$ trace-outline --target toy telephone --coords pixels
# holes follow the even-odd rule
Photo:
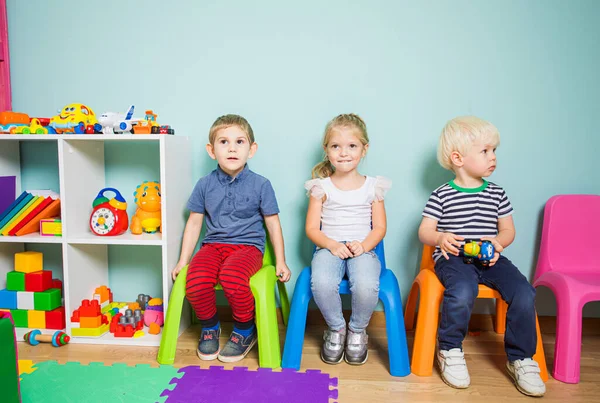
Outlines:
[[[127,203],[119,191],[113,188],[104,188],[97,195],[93,202],[93,210],[90,219],[90,229],[95,235],[104,236],[116,236],[125,232],[128,228]],[[115,197],[109,200],[103,193],[107,191],[111,191],[115,193]]]

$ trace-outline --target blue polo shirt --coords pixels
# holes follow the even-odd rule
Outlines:
[[[203,243],[220,243],[253,245],[263,252],[265,247],[265,230],[263,224],[263,216],[278,214],[279,210],[274,191],[269,180],[251,171],[246,164],[243,170],[233,179],[219,167],[198,181],[188,201],[187,207],[191,211],[205,215],[206,233]]]

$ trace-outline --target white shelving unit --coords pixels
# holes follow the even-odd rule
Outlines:
[[[164,312],[167,312],[168,299],[172,286],[170,271],[178,261],[181,238],[185,225],[186,202],[193,186],[191,171],[191,145],[188,137],[167,135],[0,135],[0,176],[13,175],[17,178],[17,195],[21,189],[21,173],[20,142],[48,141],[57,143],[58,157],[58,167],[61,201],[62,237],[43,237],[36,233],[20,237],[0,236],[0,289],[5,287],[6,273],[14,268],[14,253],[24,251],[28,243],[62,244],[64,301],[67,322],[66,331],[71,337],[70,314],[80,305],[81,300],[91,298],[95,288],[101,285],[109,285],[108,245],[147,246],[161,248],[161,271],[162,295],[152,296],[163,298]],[[133,141],[150,142],[157,145],[159,150],[159,165],[162,201],[162,233],[134,235],[127,231],[124,235],[113,237],[102,237],[92,234],[88,226],[93,198],[103,187],[108,187],[105,178],[106,163],[104,141],[127,142]],[[72,337],[71,343],[98,344],[114,344],[144,346],[159,346],[161,335],[145,334],[142,338],[114,338],[110,333],[99,338]],[[133,188],[122,192],[130,205]],[[182,320],[181,330],[188,326],[190,321]],[[24,333],[30,329],[18,329],[19,337]]]

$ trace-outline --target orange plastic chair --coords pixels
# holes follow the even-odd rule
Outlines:
[[[411,373],[420,376],[432,376],[433,363],[436,346],[436,341],[439,319],[439,310],[445,289],[437,277],[434,270],[434,262],[432,256],[435,247],[424,245],[419,274],[414,281],[409,294],[405,314],[405,327],[407,331],[413,329],[417,300],[420,291],[419,307],[415,332],[411,365]],[[478,298],[491,298],[496,299],[496,315],[495,328],[497,334],[505,334],[507,304],[501,297],[499,292],[480,283]],[[540,365],[542,380],[547,381],[548,375],[538,318],[536,313],[537,345],[536,352],[533,358]]]

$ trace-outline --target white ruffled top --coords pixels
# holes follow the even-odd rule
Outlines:
[[[326,195],[326,199],[323,204],[321,216],[321,230],[326,236],[339,242],[346,241],[363,241],[371,230],[372,202],[384,200],[385,195],[391,187],[391,180],[380,176],[374,177],[367,176],[365,182],[360,188],[346,191],[338,189],[332,182],[330,178],[308,180],[304,186],[307,191],[307,195],[321,199]]]

